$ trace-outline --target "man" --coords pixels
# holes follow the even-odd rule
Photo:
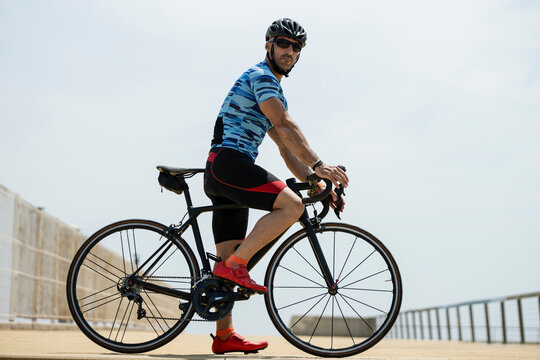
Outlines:
[[[280,84],[282,78],[287,76],[298,60],[301,50],[306,44],[307,35],[303,27],[291,19],[283,18],[272,23],[266,33],[266,57],[264,61],[254,66],[241,75],[225,99],[215,124],[212,145],[206,166],[205,179],[205,192],[215,205],[237,203],[249,207],[213,213],[213,230],[218,256],[225,260],[214,267],[214,275],[228,280],[259,293],[265,293],[267,288],[252,281],[246,269],[246,264],[255,253],[294,224],[305,211],[300,198],[279,179],[254,163],[258,153],[258,148],[267,133],[277,145],[287,166],[298,179],[305,181],[306,177],[314,172],[319,176],[331,180],[335,186],[348,184],[348,177],[340,167],[325,164],[310,147],[298,126],[287,112],[287,103]],[[234,332],[231,314],[217,322],[217,331],[212,347],[214,354],[235,351],[256,352],[267,347],[268,342],[249,342]],[[255,208],[269,211],[256,224],[247,238],[248,208]]]

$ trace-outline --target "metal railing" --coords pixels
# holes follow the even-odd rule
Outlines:
[[[392,338],[436,340],[452,340],[494,343],[533,343],[540,344],[540,292],[485,300],[474,301],[444,306],[426,308],[401,312],[396,322],[387,337]]]

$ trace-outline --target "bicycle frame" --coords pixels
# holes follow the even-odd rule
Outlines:
[[[202,213],[220,210],[228,210],[232,209],[245,208],[245,206],[235,204],[211,206],[194,207],[192,201],[189,191],[189,186],[185,183],[184,194],[188,212],[189,218],[178,227],[170,225],[167,235],[175,236],[183,234],[191,225],[197,249],[202,265],[202,271],[203,275],[212,273],[209,259],[216,261],[220,260],[218,257],[210,253],[205,252],[204,246],[197,219]],[[309,240],[320,268],[330,292],[337,291],[337,286],[324,256],[315,232],[314,227],[306,209],[298,221],[305,227]],[[152,283],[147,282],[139,278],[133,278],[133,281],[139,286],[156,292],[186,300],[192,299],[190,293],[165,287]],[[141,269],[152,259],[159,253],[162,252],[154,261],[141,277],[143,277],[154,267],[170,248],[173,244],[169,240],[156,250],[133,274],[138,274]],[[249,268],[253,267],[283,235],[283,233],[260,250],[253,257],[254,261],[249,263]],[[300,190],[305,189],[305,184],[299,183],[297,188],[293,189],[301,198]],[[292,182],[288,182],[289,187],[294,187]]]

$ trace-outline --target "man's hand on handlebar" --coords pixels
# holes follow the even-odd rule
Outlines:
[[[336,210],[337,206],[340,206],[339,211],[339,212],[343,212],[344,210],[345,204],[345,200],[343,196],[338,197],[337,193],[336,193],[335,189],[332,189],[330,193],[331,198],[332,196],[332,201],[329,202],[330,207],[335,210]],[[325,189],[326,188],[326,184],[322,181],[321,180],[318,184],[317,194],[321,194]]]
[[[344,170],[338,166],[327,165],[323,163],[315,168],[315,174],[321,178],[325,178],[330,180],[337,189],[341,183],[346,189],[349,180]],[[336,200],[337,196],[335,198],[333,193],[333,199]]]

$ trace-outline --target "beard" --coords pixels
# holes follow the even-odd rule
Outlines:
[[[292,68],[294,64],[294,61],[292,57],[286,55],[282,55],[278,60],[277,62],[276,62],[281,69],[281,70],[286,71]]]

